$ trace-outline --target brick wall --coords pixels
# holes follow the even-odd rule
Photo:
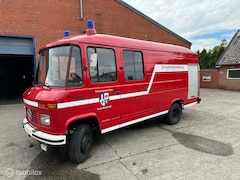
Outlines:
[[[121,36],[134,38],[144,40],[167,43],[171,44],[180,45],[185,47],[190,48],[190,46],[174,36],[171,35],[167,32],[161,29],[147,20],[143,18],[134,12],[130,10],[124,6],[113,0],[84,0],[83,3],[84,12],[83,13],[85,19],[93,19],[95,22],[96,29],[98,33],[103,33],[116,35]]]
[[[63,0],[54,0],[42,1],[34,0],[30,1],[26,0],[17,1],[13,0],[9,0],[7,1],[0,1],[0,17],[1,21],[0,26],[0,33],[11,34],[23,35],[28,36],[34,36],[36,43],[36,48],[37,50],[42,46],[58,38],[63,37],[64,31],[70,29],[74,35],[75,34],[80,33],[81,24],[78,19],[79,9],[79,3],[75,0],[61,1]]]
[[[85,30],[86,20],[91,19],[95,20],[96,29],[98,33],[103,33],[135,38],[180,45],[190,48],[189,46],[182,41],[166,32],[128,9],[117,2],[113,0],[83,0],[83,15],[85,19],[81,20],[80,17],[80,5],[79,1],[73,0],[63,1],[65,0],[49,0],[45,1],[33,0],[32,1],[24,0],[18,1],[12,0],[0,1],[0,17],[1,21],[0,26],[0,34],[9,34],[29,36],[34,36],[36,43],[36,51],[42,46],[56,39],[63,37],[64,31],[66,30],[70,30],[72,35],[77,34],[82,34]]]
[[[230,69],[240,69],[240,65],[236,65],[234,66],[222,66],[219,70],[219,88],[222,89],[235,90],[240,91],[240,79],[227,79],[227,70]]]
[[[212,88],[217,89],[218,87],[219,77],[219,73],[217,69],[204,69],[200,71],[200,87],[203,88]]]

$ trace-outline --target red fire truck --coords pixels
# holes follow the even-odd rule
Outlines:
[[[69,145],[69,152],[70,160],[77,163],[83,162],[88,158],[92,144],[93,138],[93,130],[97,130],[101,134],[137,123],[166,114],[168,124],[175,124],[179,122],[183,108],[200,102],[199,93],[199,67],[197,54],[186,48],[177,46],[106,35],[96,34],[93,21],[88,21],[86,34],[75,36],[68,36],[47,45],[40,49],[40,56],[34,86],[26,90],[23,96],[23,100],[26,112],[26,116],[23,121],[23,126],[28,135],[40,142],[42,149],[46,151],[49,146]]]

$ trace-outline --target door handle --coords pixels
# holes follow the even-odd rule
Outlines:
[[[144,87],[139,90],[143,91],[147,91],[147,89],[148,88]]]
[[[77,96],[75,96],[74,99],[82,99],[84,97],[81,95]]]
[[[115,95],[119,95],[120,93],[120,91],[115,91],[111,94]]]

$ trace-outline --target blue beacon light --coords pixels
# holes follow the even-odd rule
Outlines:
[[[88,20],[87,23],[87,28],[90,29],[94,29],[94,21],[92,20]]]
[[[96,34],[96,31],[94,25],[94,21],[93,20],[89,20],[88,19],[87,24],[86,34],[90,35],[93,34],[91,35]]]
[[[66,30],[64,33],[64,37],[66,37],[70,36],[70,31]]]

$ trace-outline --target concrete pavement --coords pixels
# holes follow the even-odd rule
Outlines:
[[[205,89],[201,89],[201,95],[202,101],[200,104],[186,108],[183,112],[182,118],[179,124],[171,126],[164,124],[162,118],[129,127],[102,135],[95,135],[94,142],[90,157],[85,163],[77,165],[70,162],[65,149],[55,149],[50,152],[45,153],[40,150],[38,142],[27,136],[21,125],[24,114],[23,103],[0,105],[0,120],[1,124],[0,129],[1,134],[0,149],[0,179],[65,179],[97,179],[108,180],[117,179],[121,180],[170,179],[240,179],[240,135],[239,131],[240,127],[240,92],[220,90]]]

